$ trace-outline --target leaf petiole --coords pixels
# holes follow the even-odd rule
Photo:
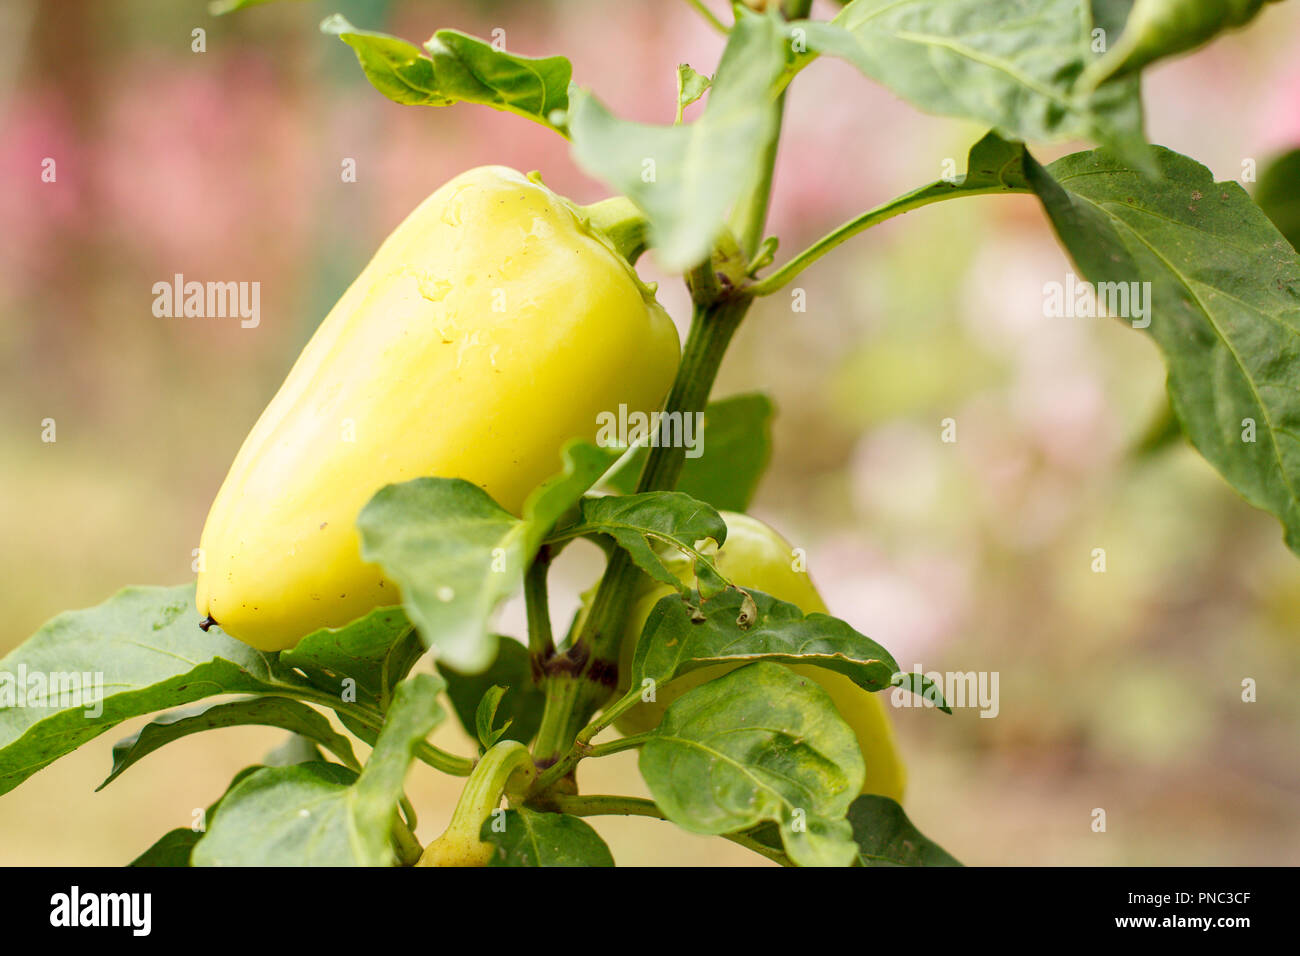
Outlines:
[[[872,209],[844,223],[796,255],[772,273],[749,286],[748,292],[757,297],[769,295],[779,291],[810,265],[855,235],[883,222],[917,208],[952,198],[969,196],[1033,192],[1027,187],[999,185],[966,189],[942,188],[953,185],[939,180]]]
[[[667,821],[667,817],[652,799],[611,795],[575,795],[571,796],[556,796],[554,803],[559,812],[579,817],[608,815],[641,816]],[[787,868],[795,865],[784,852],[766,845],[743,832],[722,835],[725,838]]]
[[[700,0],[686,0],[689,6],[695,9],[706,21],[710,26],[723,35],[727,35],[729,31],[728,27]]]

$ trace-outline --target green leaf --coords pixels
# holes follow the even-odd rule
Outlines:
[[[685,459],[676,490],[708,504],[721,511],[743,511],[747,509],[771,457],[771,427],[773,408],[770,398],[758,392],[729,397],[709,403],[704,413],[704,427],[699,440],[702,453],[698,457]],[[641,446],[619,461],[617,470],[611,473],[605,483],[610,489],[622,494],[632,494],[650,449]]]
[[[1075,87],[1080,73],[1096,56],[1091,52],[1092,30],[1100,25],[1089,0],[1013,0],[1007,3],[990,3],[986,0],[854,0],[830,22],[800,21],[789,25],[797,47],[802,40],[811,51],[841,57],[923,111],[972,120],[992,126],[1011,139],[1055,142],[1083,137],[1108,146],[1138,165],[1148,164],[1137,79],[1114,80],[1086,92]]]
[[[900,669],[888,651],[841,620],[822,613],[805,614],[795,605],[755,590],[730,589],[694,608],[676,595],[668,595],[658,601],[647,618],[637,645],[633,666],[632,685],[638,685],[648,678],[663,686],[678,676],[701,667],[758,660],[820,666],[843,674],[870,693],[891,686]],[[751,623],[738,622],[743,609]]]
[[[486,693],[495,685],[508,687],[496,712],[507,726],[500,728],[500,739],[511,739],[528,745],[540,725],[545,699],[540,687],[532,682],[528,649],[518,641],[508,638],[500,638],[498,658],[489,669],[481,674],[471,675],[462,674],[442,663],[438,667],[447,683],[449,699],[458,718],[468,734],[477,736],[477,708]]]
[[[358,816],[374,828],[386,828],[385,809],[390,810],[402,796],[403,783],[416,748],[446,716],[436,699],[447,687],[441,677],[430,673],[420,673],[400,683],[397,688],[392,706],[382,730],[356,786]]]
[[[522,587],[523,573],[554,523],[577,503],[581,496],[619,456],[618,451],[601,449],[584,442],[571,442],[562,450],[563,470],[538,486],[524,503],[522,520],[501,507],[482,489],[462,479],[424,478],[384,487],[365,505],[358,518],[364,559],[378,563],[399,586],[406,611],[428,646],[437,648],[440,660],[460,672],[475,673],[485,670],[497,657],[497,636],[489,629],[492,617],[499,604]]]
[[[309,706],[290,699],[275,697],[259,697],[207,705],[162,715],[113,747],[113,766],[109,775],[95,790],[101,790],[142,758],[171,742],[194,733],[235,726],[258,725],[279,727],[320,742],[349,767],[360,769],[349,741],[335,731],[325,717]]]
[[[455,103],[455,98],[439,90],[431,59],[423,54],[419,47],[402,39],[376,32],[357,29],[339,13],[326,18],[320,25],[321,32],[336,35],[353,49],[366,76],[374,87],[390,99],[403,104],[446,106]]]
[[[939,180],[904,198],[909,201],[921,199],[928,201],[930,196],[942,196],[952,193],[971,192],[978,193],[1028,191],[1031,187],[1026,174],[1027,150],[1022,142],[1006,140],[991,130],[972,146],[968,153],[966,173],[950,182]]]
[[[150,847],[128,865],[132,867],[190,867],[193,849],[205,831],[192,826],[173,829],[165,834]],[[211,822],[220,803],[235,785],[261,767],[250,765],[237,773],[221,797],[207,807],[203,817],[203,826]]]
[[[1085,86],[1094,86],[1114,77],[1129,75],[1160,59],[1190,51],[1210,41],[1217,33],[1245,25],[1258,14],[1267,0],[1136,0],[1121,33],[1102,58],[1089,65],[1083,81]]]
[[[508,719],[503,726],[494,730],[493,726],[498,707],[508,688],[501,686],[492,686],[482,697],[476,710],[475,726],[478,739],[485,750],[490,748],[503,736],[509,725]]]
[[[230,790],[207,832],[199,839],[191,854],[192,866],[327,866],[392,865],[392,853],[386,849],[372,857],[373,846],[361,844],[351,831],[350,793],[357,774],[339,764],[310,762],[283,767],[263,767]]]
[[[862,866],[960,866],[960,862],[917,830],[897,803],[884,796],[866,794],[858,797],[849,808],[848,818],[853,830],[853,837],[859,848],[858,859]]]
[[[1300,554],[1300,301],[1300,256],[1235,182],[1215,183],[1207,168],[1170,150],[1156,149],[1160,179],[1148,180],[1102,151],[1071,154],[1044,168],[1031,161],[1028,174],[1061,240],[1081,272],[1093,283],[1150,283],[1148,329],[1166,360],[1170,399],[1184,431],[1195,447],[1250,503],[1280,518],[1289,548]],[[1255,424],[1255,441],[1248,441],[1247,419]]]
[[[527,553],[530,561],[544,539],[562,518],[573,512],[582,497],[625,453],[622,448],[603,448],[581,440],[574,440],[565,445],[561,453],[562,471],[543,482],[530,494],[523,507],[523,519],[527,525],[525,537]]]
[[[849,808],[848,817],[858,849],[856,864],[867,867],[908,866],[944,867],[961,866],[960,862],[916,829],[897,803],[886,797],[868,794],[859,796]],[[750,837],[764,846],[779,850],[782,846],[779,830],[775,825],[766,824],[748,833]]]
[[[1255,193],[1255,201],[1293,247],[1300,248],[1300,149],[1295,149],[1276,158],[1261,174]]]
[[[933,704],[944,713],[951,714],[951,708],[945,701],[941,687],[930,678],[921,673],[913,671],[896,673],[893,678],[893,685],[907,690]]]
[[[167,832],[128,865],[132,867],[189,867],[193,848],[203,834],[188,828],[178,828]]]
[[[454,30],[438,30],[425,45],[432,59],[440,88],[462,99],[512,111],[548,125],[552,112],[567,109],[571,72],[570,62],[563,56],[536,58],[509,54],[480,39]]]
[[[721,579],[709,560],[692,554],[696,543],[710,537],[721,546],[726,536],[726,524],[714,508],[680,492],[649,492],[637,495],[589,497],[582,500],[580,518],[577,523],[557,530],[556,536],[563,539],[596,534],[609,535],[623,548],[640,568],[655,579],[685,593],[687,587],[665,564],[654,546],[665,546],[690,554],[696,559],[696,570],[704,590],[719,589]]]
[[[497,606],[522,585],[522,572],[530,557],[525,552],[524,523],[495,503],[484,490],[462,479],[421,478],[382,488],[363,508],[358,519],[364,560],[379,563],[400,588],[407,613],[428,645],[437,649],[440,658],[460,670],[477,673],[487,667],[496,655],[496,638],[487,627]]]
[[[261,764],[268,766],[284,766],[314,761],[327,762],[327,758],[313,739],[292,732],[283,742],[266,753]]]
[[[610,867],[615,865],[608,847],[592,827],[578,817],[558,813],[540,812],[521,807],[506,812],[503,818],[503,828],[498,831],[496,814],[485,821],[480,836],[482,841],[496,845],[495,853],[488,865],[494,867],[535,867],[539,866]]]
[[[320,24],[323,33],[333,34],[352,47],[365,74],[375,88],[397,103],[442,107],[459,102],[471,102],[521,115],[549,128],[559,129],[551,119],[553,113],[567,109],[572,65],[562,56],[537,58],[515,55],[496,49],[490,43],[455,30],[438,30],[426,44],[427,56],[414,44],[385,34],[357,29],[340,14],[333,14]]]
[[[751,288],[755,295],[764,296],[783,288],[797,275],[824,255],[854,235],[894,217],[927,205],[960,196],[1002,194],[1032,191],[1024,171],[1028,155],[1022,142],[1005,140],[994,131],[990,131],[969,149],[966,173],[957,177],[955,169],[944,171],[940,179],[906,193],[856,216],[786,262],[773,272],[759,279]],[[751,268],[751,273],[769,263],[772,257],[770,251],[760,253]],[[872,360],[889,366],[889,359],[878,357]],[[876,402],[873,414],[883,414]],[[945,159],[945,167],[953,161]]]
[[[707,104],[700,118],[689,125],[655,126],[615,118],[590,92],[574,89],[568,122],[576,162],[586,171],[633,200],[647,215],[650,225],[650,244],[660,265],[668,271],[682,271],[704,261],[725,226],[729,212],[751,183],[761,157],[777,134],[776,81],[785,68],[785,43],[775,19],[742,11],[728,39]]]
[[[206,835],[197,843],[192,858],[195,866],[387,866],[395,863],[391,840],[397,805],[415,748],[445,716],[435,701],[445,684],[432,674],[418,674],[398,685],[392,706],[366,766],[359,776],[336,764],[307,763],[286,767],[263,767],[233,788],[226,796]]]
[[[697,72],[687,64],[679,64],[676,72],[677,94],[676,123],[680,124],[682,120],[684,109],[701,98],[711,85],[711,78]]]
[[[692,833],[723,834],[748,829],[766,820],[778,824],[786,854],[799,865],[850,865],[856,857],[851,827],[844,817],[862,785],[866,769],[853,732],[836,711],[829,695],[813,682],[776,663],[758,662],[732,671],[689,691],[667,708],[663,720],[641,749],[639,767],[656,803],[670,820]]]
[[[343,699],[347,697],[385,709],[393,686],[405,677],[424,651],[418,635],[400,606],[376,609],[367,615],[340,628],[318,630],[306,636],[295,647],[280,653],[280,662],[302,672],[313,685]]]
[[[100,606],[58,615],[0,661],[0,794],[8,792],[38,770],[127,719],[223,694],[272,693],[294,696],[295,685],[275,672],[275,658],[225,635],[215,626],[205,633],[199,627],[193,584],[172,587],[125,588]]]

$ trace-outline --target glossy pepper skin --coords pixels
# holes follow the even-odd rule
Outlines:
[[[726,542],[713,557],[721,573],[741,587],[750,587],[799,606],[805,613],[828,612],[807,573],[792,569],[792,547],[773,528],[747,515],[723,511],[728,530]],[[790,665],[796,673],[813,679],[830,694],[839,712],[856,734],[867,770],[862,792],[886,796],[901,803],[905,784],[905,770],[897,750],[893,730],[878,694],[865,692],[844,675],[811,665]],[[656,701],[641,703],[617,720],[616,727],[626,735],[648,731],[658,724],[665,709],[685,692],[740,665],[720,665],[691,671],[656,691]],[[620,696],[628,690],[635,650],[635,643],[655,602],[673,591],[665,585],[651,586],[647,577],[646,587],[635,599],[620,649]],[[693,583],[692,565],[683,558],[671,557],[665,561],[682,580]]]
[[[675,326],[612,243],[565,200],[511,168],[490,166],[468,170],[432,194],[388,238],[320,326],[243,444],[212,506],[201,540],[204,569],[198,576],[197,607],[229,634],[263,651],[285,650],[314,629],[344,625],[377,607],[399,603],[398,590],[375,565],[362,562],[355,521],[364,504],[384,485],[426,476],[466,479],[484,488],[500,505],[517,514],[528,492],[561,467],[560,448],[572,437],[595,439],[600,411],[657,410],[671,384],[680,354]]]

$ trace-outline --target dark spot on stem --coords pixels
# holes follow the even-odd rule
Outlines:
[[[592,661],[588,676],[591,681],[606,687],[615,688],[618,683],[618,662],[599,658]]]

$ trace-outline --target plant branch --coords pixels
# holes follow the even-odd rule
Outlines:
[[[697,308],[687,340],[678,374],[665,405],[668,415],[679,412],[684,416],[703,412],[723,356],[749,305],[749,298],[739,298]],[[627,600],[642,574],[625,550],[619,549],[612,555],[578,640],[587,642],[594,657],[616,662],[621,630],[617,625],[626,609]],[[651,449],[636,488],[637,493],[674,488],[684,462],[685,448],[662,444]]]
[[[414,831],[418,825],[418,818],[415,810],[408,797],[404,793],[399,799],[399,804],[406,824],[410,830]]]
[[[394,822],[393,837],[396,847],[400,864],[404,866],[414,865],[421,857],[423,849],[407,822],[399,817]]]
[[[543,659],[554,653],[555,649],[552,635],[547,584],[547,578],[551,561],[551,548],[544,543],[526,572],[524,586],[529,651],[533,657]]]
[[[644,745],[651,735],[649,732],[626,737],[621,737],[603,744],[593,745],[588,745],[585,756],[593,758],[598,758],[631,749],[635,749]]]
[[[743,833],[725,834],[725,838],[785,867],[795,867],[793,861],[782,851],[770,847],[755,840]]]
[[[541,665],[544,669],[541,684],[545,700],[542,719],[533,745],[534,758],[538,766],[547,770],[539,780],[544,779],[549,783],[558,777],[549,770],[563,759],[586,718],[584,701],[589,692],[577,677],[572,648],[564,652],[555,654]]]
[[[666,414],[680,412],[684,415],[703,412],[724,355],[750,304],[748,295],[724,299],[696,309],[683,351],[678,373],[665,404]],[[674,488],[685,459],[685,447],[661,444],[651,449],[636,488],[637,493]]]
[[[759,176],[754,189],[734,210],[731,220],[731,227],[747,262],[754,257],[761,243],[769,209],[775,162],[783,124],[785,93],[783,90],[777,97],[776,110],[776,128],[760,160]]]
[[[564,651],[551,653],[540,664],[546,703],[534,750],[538,766],[554,768],[542,773],[548,787],[535,788],[539,795],[564,780],[575,791],[571,767],[590,746],[576,740],[585,723],[608,700],[617,684],[619,646],[630,599],[643,575],[623,549],[614,550],[584,619]],[[692,272],[690,283],[694,307],[691,326],[676,377],[665,403],[666,414],[695,415],[703,412],[723,357],[752,300],[731,274],[731,260],[750,263],[761,243],[780,129],[779,125],[763,157],[753,188],[736,210],[743,229],[739,242],[723,235],[722,262],[715,263],[713,255]],[[674,489],[683,464],[685,448],[659,444],[651,449],[635,490],[639,493]],[[806,14],[812,0],[789,0],[787,13]],[[722,27],[699,0],[690,0],[697,10]],[[725,283],[715,273],[720,264],[724,269]],[[783,93],[776,108],[783,109]],[[566,765],[562,776],[557,766]]]
[[[357,703],[345,703],[331,694],[294,684],[285,686],[283,692],[320,705],[341,714],[345,714],[361,725],[377,733],[382,730],[384,718],[383,714],[376,710]],[[475,765],[473,760],[446,752],[422,740],[414,750],[415,756],[433,768],[452,775],[464,777],[471,773]]]
[[[556,810],[578,817],[608,815],[643,816],[668,821],[667,817],[652,800],[642,798],[608,795],[591,795],[587,796],[558,796],[554,801]],[[787,867],[795,866],[784,852],[767,846],[742,833],[723,834],[726,839]]]
[[[555,764],[545,769],[537,778],[534,789],[541,794],[573,772],[580,761],[586,757],[597,758],[642,746],[648,738],[648,733],[618,738],[605,744],[593,745],[589,742],[599,731],[616,719],[618,715],[639,702],[639,689],[633,689],[612,708],[607,708],[601,719],[590,724],[577,734],[572,745]]]
[[[770,274],[747,287],[748,292],[755,296],[766,296],[778,291],[814,262],[850,238],[865,230],[911,210],[948,199],[967,196],[1032,192],[1027,188],[1006,187],[1002,185],[968,189],[939,189],[947,184],[941,180],[927,185],[866,212],[848,221],[821,238]]]
[[[414,751],[415,756],[423,762],[437,770],[456,776],[467,776],[471,773],[474,766],[473,760],[448,753],[426,742],[421,741],[416,747]]]
[[[753,260],[761,244],[769,210],[776,158],[782,131],[788,84],[793,75],[788,78],[783,73],[777,89],[773,91],[776,97],[775,110],[775,128],[760,160],[757,179],[749,195],[736,207],[731,218],[731,226],[746,261]],[[785,0],[780,6],[781,16],[788,21],[808,17],[813,0]]]
[[[630,815],[645,816],[664,820],[668,819],[653,801],[643,798],[608,795],[562,795],[555,798],[555,805],[559,812],[577,816],[620,815]]]
[[[582,745],[589,744],[599,733],[612,724],[623,714],[641,702],[641,688],[632,688],[621,698],[610,706],[604,708],[599,717],[586,726],[577,736],[575,742]]]
[[[687,3],[693,8],[715,29],[723,35],[729,34],[729,30],[726,26],[703,2],[703,0],[687,0]]]
[[[632,689],[614,704],[604,709],[599,718],[591,722],[574,736],[572,745],[556,762],[541,773],[533,787],[541,794],[572,772],[580,760],[588,756],[600,756],[612,751],[597,752],[602,749],[590,747],[591,740],[621,715],[640,701],[640,689]]]
[[[621,547],[613,552],[589,609],[570,646],[543,663],[546,703],[534,750],[538,766],[549,767],[566,760],[576,738],[592,714],[608,700],[617,681],[618,650],[630,598],[643,574]],[[678,371],[666,403],[667,412],[702,413],[723,357],[751,302],[748,296],[740,295],[697,306]],[[660,445],[651,448],[637,485],[636,492],[673,489],[684,463],[685,448]],[[565,778],[549,770],[542,776],[549,787]]]

